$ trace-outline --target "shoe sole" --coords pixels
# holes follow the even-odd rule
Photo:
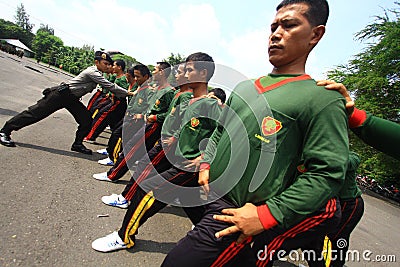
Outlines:
[[[98,164],[106,166],[112,166],[115,164],[111,164],[107,163],[106,164],[98,162]]]
[[[124,206],[109,204],[110,203],[106,203],[102,201],[102,203],[108,206],[121,208],[122,209],[127,209],[128,207],[127,203],[125,207],[125,204]]]
[[[85,152],[78,149],[71,148],[71,151],[73,151],[88,155],[92,155],[92,151],[88,152]]]
[[[16,145],[14,144],[5,143],[1,142],[2,145],[8,147],[16,147]]]
[[[112,180],[108,179],[108,178],[107,176],[107,180],[102,177],[98,177],[94,176],[98,174],[96,174],[92,175],[93,178],[99,181],[105,181],[112,182]]]
[[[95,141],[88,140],[84,140],[82,141],[90,144],[99,144]]]

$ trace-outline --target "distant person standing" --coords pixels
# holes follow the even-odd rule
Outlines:
[[[90,113],[85,106],[80,100],[81,97],[93,91],[99,83],[104,88],[108,89],[116,95],[120,97],[124,97],[131,93],[115,84],[108,81],[103,77],[102,72],[106,71],[113,62],[111,58],[108,54],[98,50],[95,54],[95,65],[89,67],[83,71],[77,76],[67,82],[51,88],[46,88],[43,92],[43,97],[36,104],[31,106],[26,110],[18,114],[6,122],[0,132],[0,143],[6,146],[15,147],[15,143],[10,136],[12,132],[18,130],[35,123],[47,117],[56,111],[65,108],[71,113],[76,121],[79,125],[76,134],[75,140],[71,147],[71,150],[86,154],[92,154],[91,150],[86,148],[82,143],[83,139],[90,131],[92,119]]]

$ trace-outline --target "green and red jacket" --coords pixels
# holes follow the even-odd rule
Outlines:
[[[200,156],[203,152],[206,146],[202,141],[207,140],[211,136],[218,124],[218,119],[221,113],[222,108],[216,99],[204,97],[195,98],[189,101],[189,103],[183,115],[181,123],[180,130],[175,133],[179,135],[178,140],[178,144],[176,150],[175,155],[189,159],[194,159]]]
[[[127,110],[128,115],[134,115],[139,114],[144,115],[148,109],[149,107],[149,99],[152,95],[152,91],[151,90],[147,84],[143,84],[145,85],[139,87],[136,91],[136,95],[131,100],[129,103]]]
[[[362,192],[357,185],[356,178],[357,174],[357,170],[359,166],[360,162],[360,159],[356,153],[352,152],[350,152],[349,157],[345,179],[343,186],[339,192],[338,195],[341,200],[348,200],[356,198],[362,195]]]
[[[299,222],[326,204],[329,199],[337,195],[343,184],[349,152],[348,148],[347,119],[345,108],[345,100],[339,93],[316,86],[316,82],[307,75],[275,75],[271,74],[253,81],[245,81],[238,85],[229,98],[220,119],[220,125],[213,134],[206,149],[203,162],[210,164],[210,188],[234,204],[240,207],[249,202],[259,206],[258,211],[260,219],[266,229],[276,225],[287,228]],[[298,162],[303,159],[306,172],[296,176]]]
[[[176,92],[172,101],[169,108],[167,117],[165,119],[162,127],[161,134],[164,137],[172,137],[177,130],[179,130],[180,124],[182,120],[182,116],[189,102],[193,97],[192,91],[187,91],[183,92],[177,91]]]
[[[163,123],[165,119],[168,114],[168,110],[175,93],[174,88],[169,85],[165,87],[162,87],[158,86],[156,90],[149,100],[149,105],[150,109],[148,109],[147,114],[149,116],[155,116],[156,122],[161,123]]]
[[[132,83],[134,84],[129,84],[128,91],[133,92],[135,92],[139,86],[137,82]],[[130,105],[130,104],[132,100],[133,99],[134,99],[136,95],[132,96],[130,96],[132,95],[128,96],[128,109]]]

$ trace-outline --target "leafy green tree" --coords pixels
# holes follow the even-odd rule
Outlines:
[[[112,56],[113,60],[115,60],[120,59],[125,61],[126,65],[126,70],[131,67],[139,63],[136,59],[130,56],[121,54],[116,54]]]
[[[45,31],[49,33],[50,35],[54,35],[54,29],[50,27],[50,26],[46,24],[47,25],[43,24],[40,24],[40,26],[38,30],[39,31]]]
[[[170,53],[172,54],[168,57],[164,59],[162,60],[169,63],[171,66],[175,66],[185,61],[186,57],[178,53],[179,54]]]
[[[363,42],[369,42],[366,48],[360,53],[354,56],[354,59],[350,60],[348,64],[340,66],[328,73],[329,78],[343,83],[352,94],[356,102],[356,106],[369,112],[377,116],[400,123],[400,12],[398,7],[392,10],[385,10],[384,15],[376,17],[375,21],[356,34],[356,39]],[[360,171],[369,175],[382,183],[386,183],[396,181],[399,186],[400,176],[399,161],[383,154],[369,147],[356,138],[354,135],[350,135],[351,148],[360,154],[362,158],[362,162],[360,166]],[[392,13],[393,19],[388,15]],[[399,7],[400,3],[395,2]]]
[[[32,49],[35,53],[35,58],[39,61],[43,60],[45,62],[50,64],[52,60],[50,55],[53,55],[55,51],[56,51],[60,48],[59,47],[63,46],[63,42],[59,37],[52,35],[47,31],[42,30],[38,30],[34,39],[32,43]]]
[[[16,15],[14,16],[16,24],[25,30],[31,33],[34,26],[34,24],[30,23],[29,19],[29,15],[27,13],[23,4],[21,2],[20,6],[18,6],[16,11]]]
[[[82,48],[63,46],[58,48],[53,55],[55,57],[54,62],[55,67],[62,67],[62,69],[75,75],[79,74],[83,70],[89,66],[93,65],[94,52],[94,48],[88,45],[84,45]]]

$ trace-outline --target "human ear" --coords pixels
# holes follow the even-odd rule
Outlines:
[[[200,75],[201,77],[205,82],[207,80],[207,76],[208,72],[207,69],[204,69],[200,71]]]
[[[314,46],[320,41],[323,36],[325,32],[326,27],[323,25],[318,25],[312,29],[312,37],[310,41],[310,45]]]

